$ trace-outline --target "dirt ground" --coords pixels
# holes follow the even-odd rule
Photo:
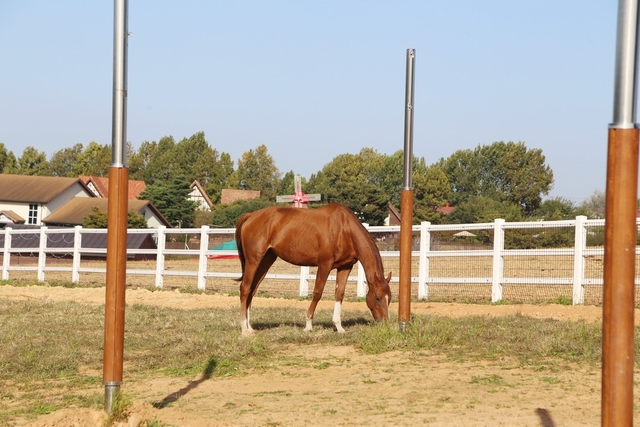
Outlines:
[[[416,426],[591,426],[600,424],[600,370],[567,363],[562,370],[539,370],[522,366],[511,360],[467,363],[452,362],[435,355],[397,352],[375,355],[364,355],[349,347],[310,346],[303,349],[282,348],[287,357],[308,359],[308,368],[291,367],[284,363],[238,377],[151,378],[123,384],[122,391],[133,398],[129,421],[120,425],[137,426],[142,421],[156,421],[158,426],[341,426]],[[414,302],[411,312],[443,316],[487,315],[496,316],[518,313],[533,317],[575,321],[601,322],[602,308],[591,306],[534,305],[484,305]],[[238,297],[137,289],[127,291],[126,302],[187,309],[239,307]],[[72,300],[89,304],[103,304],[105,288],[71,288],[36,286],[22,287],[0,286],[0,298],[37,299],[57,301]],[[75,426],[101,426],[106,418],[104,411],[69,408],[17,425],[52,427]],[[255,310],[268,306],[294,306],[300,308],[302,316],[309,302],[286,299],[256,298],[253,305]],[[364,302],[344,303],[344,310],[367,310]],[[331,309],[334,303],[322,300],[318,309]],[[159,408],[154,407],[153,402],[166,402]],[[397,304],[392,304],[391,311],[397,313]],[[640,420],[640,412],[636,412],[636,420]]]

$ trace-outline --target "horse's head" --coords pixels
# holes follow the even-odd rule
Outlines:
[[[391,278],[391,271],[387,278],[382,277],[379,283],[373,283],[369,285],[369,290],[366,297],[366,302],[375,320],[379,322],[389,319],[389,313],[388,311],[391,300],[391,291],[389,285]]]

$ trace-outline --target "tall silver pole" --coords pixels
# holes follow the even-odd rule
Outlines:
[[[635,127],[636,108],[637,68],[638,9],[638,0],[619,0],[615,72],[614,93],[613,122],[609,128],[626,129]]]
[[[112,124],[112,166],[120,167],[125,166],[126,160],[126,128],[127,106],[127,69],[128,45],[127,41],[128,37],[128,0],[114,0],[114,36],[113,81]]]
[[[412,189],[412,159],[413,153],[412,149],[413,143],[413,127],[414,107],[415,55],[415,49],[407,49],[406,70],[405,99],[404,143],[404,157],[403,180],[403,189]]]

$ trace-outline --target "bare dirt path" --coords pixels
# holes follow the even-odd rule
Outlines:
[[[243,376],[204,379],[200,378],[149,378],[123,384],[123,391],[134,398],[129,421],[121,425],[136,426],[142,421],[156,421],[158,426],[362,426],[591,426],[600,424],[600,371],[568,363],[560,369],[540,370],[522,366],[510,360],[468,363],[453,362],[426,352],[422,354],[396,352],[379,355],[364,355],[349,347],[308,346],[304,348],[283,347],[276,362],[267,369],[249,372]],[[446,316],[486,315],[495,316],[519,313],[533,317],[601,322],[601,308],[590,306],[530,305],[481,305],[420,302],[412,304],[412,312]],[[136,289],[127,291],[127,303],[167,306],[185,309],[239,307],[238,297]],[[22,287],[0,286],[0,298],[37,299],[57,301],[70,300],[90,304],[103,304],[105,288],[71,288],[36,286]],[[23,426],[99,426],[106,420],[103,411],[70,408],[17,424]],[[270,306],[294,306],[306,311],[309,302],[274,298],[256,298],[254,308]],[[366,304],[361,303],[345,303],[344,310],[366,310]],[[322,301],[318,309],[332,309],[332,301]],[[157,408],[152,404],[164,401],[167,405]],[[397,305],[392,305],[392,314],[397,311]]]

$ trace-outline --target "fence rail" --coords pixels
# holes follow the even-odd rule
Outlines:
[[[591,220],[579,215],[575,220],[515,223],[497,219],[493,223],[433,225],[427,222],[413,226],[412,278],[414,298],[443,300],[472,299],[498,301],[505,300],[570,298],[573,304],[601,303],[604,220]],[[230,281],[240,276],[240,265],[236,262],[232,268],[221,269],[213,259],[237,256],[237,250],[214,249],[218,243],[233,240],[234,229],[215,229],[205,226],[191,229],[128,229],[128,258],[152,260],[153,265],[142,268],[127,268],[127,276],[153,276],[155,287],[163,287],[166,279],[174,276],[193,278],[198,289],[202,290],[214,279]],[[83,274],[105,274],[106,266],[88,265],[86,259],[106,258],[106,229],[54,228],[24,229],[7,226],[0,233],[2,265],[2,280],[8,281],[16,272],[34,272],[37,280],[43,282],[50,273],[68,273],[71,282],[80,283]],[[396,287],[399,262],[399,226],[384,227],[367,227],[379,247],[385,269],[396,271],[392,282]],[[298,283],[297,294],[304,297],[309,295],[309,281],[316,278],[310,267],[296,267],[284,272],[269,272],[264,281],[293,281]],[[348,280],[356,283],[356,296],[363,297],[366,293],[366,278],[359,263]],[[196,260],[195,268],[177,270],[167,264],[175,258]],[[137,263],[130,261],[129,266],[138,267]],[[53,260],[67,260],[66,264]],[[145,241],[149,244],[132,244]]]

